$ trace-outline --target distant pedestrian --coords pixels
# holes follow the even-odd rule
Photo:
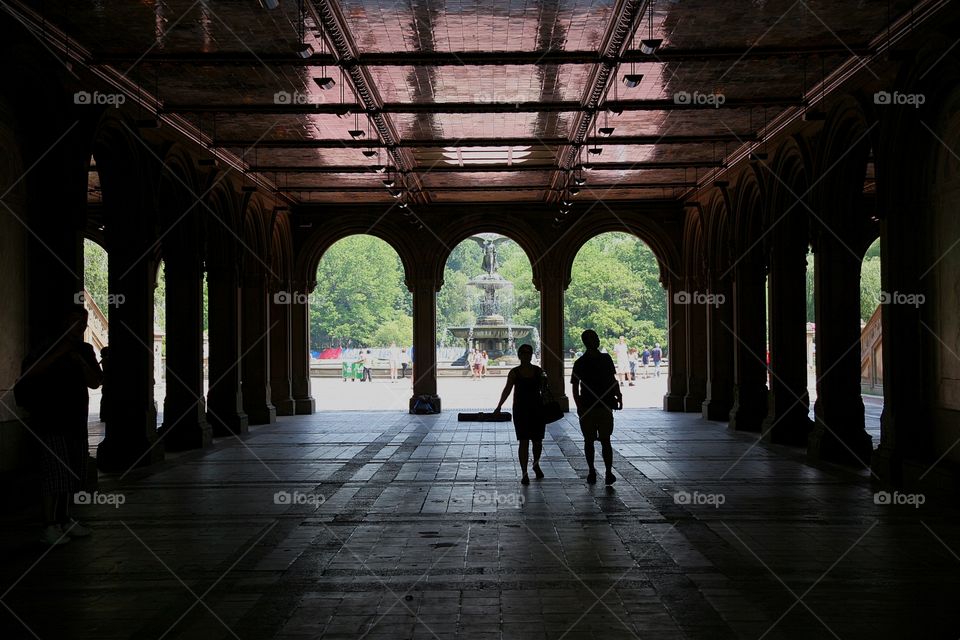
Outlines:
[[[486,350],[481,351],[479,360],[480,362],[480,377],[481,379],[487,375],[488,373],[487,369],[489,361],[489,356]]]
[[[573,397],[576,405],[582,434],[584,438],[584,451],[589,470],[587,480],[591,484],[596,482],[596,472],[594,464],[594,441],[600,440],[602,449],[602,456],[606,469],[605,481],[608,486],[617,480],[612,471],[612,446],[610,440],[614,428],[613,409],[622,409],[623,403],[622,392],[617,380],[617,371],[610,356],[599,351],[600,341],[598,335],[592,330],[588,329],[580,335],[587,352],[574,363],[571,380]]]
[[[519,366],[512,368],[507,377],[507,381],[498,404],[493,413],[499,413],[504,403],[512,391],[514,395],[512,413],[516,436],[519,442],[518,457],[522,473],[521,484],[529,484],[527,469],[529,453],[529,442],[533,440],[533,469],[537,479],[545,477],[539,465],[542,449],[542,443],[545,433],[541,394],[544,381],[544,374],[541,368],[532,364],[533,349],[531,345],[525,344],[518,348],[517,355],[521,362]]]
[[[395,342],[391,342],[389,350],[389,360],[390,378],[392,383],[396,382],[398,378],[398,370],[400,366],[401,355],[401,351]]]
[[[662,350],[659,343],[655,343],[654,349],[651,352],[651,358],[653,362],[654,369],[656,377],[660,378],[660,366],[663,354]]]
[[[479,366],[478,359],[479,355],[476,349],[471,348],[467,355],[467,364],[469,368],[472,381],[477,378],[479,371]]]
[[[363,373],[361,382],[368,381],[372,382],[372,373],[374,360],[372,350],[369,348],[362,352],[361,357]]]
[[[651,356],[651,352],[645,345],[641,356],[643,372],[643,377],[645,380],[648,376],[648,367],[650,362]]]
[[[626,382],[629,374],[629,364],[628,347],[625,336],[620,335],[618,342],[614,345],[614,352],[616,359],[617,374],[622,377],[620,381],[620,386],[623,386],[623,382]]]
[[[636,372],[638,361],[637,349],[635,347],[631,347],[628,352],[629,368],[629,380],[630,378],[629,386],[635,386]]]

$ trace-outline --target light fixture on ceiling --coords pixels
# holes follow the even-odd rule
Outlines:
[[[602,154],[603,149],[599,147],[592,147],[588,149],[588,153],[594,155],[598,155]]]
[[[311,44],[301,42],[295,46],[295,51],[300,57],[305,59],[310,57],[314,52],[314,50]]]
[[[378,173],[379,174],[385,173],[387,171],[387,167],[384,165],[374,165],[372,168],[374,172]]]
[[[404,201],[400,201],[397,206],[402,209],[406,209],[408,207],[408,203]]]
[[[388,188],[390,188],[394,187],[396,183],[394,179],[390,178],[387,178],[382,181],[384,186]]]
[[[279,0],[259,0],[259,3],[263,9],[272,10],[279,8]]]
[[[604,137],[609,137],[614,133],[615,127],[605,126],[598,129],[599,134]]]
[[[622,77],[622,81],[624,85],[628,88],[634,88],[638,86],[641,82],[643,78],[643,74],[636,74],[632,73],[630,74],[626,74]]]
[[[651,55],[656,52],[662,43],[662,39],[654,38],[641,39],[640,51],[645,55]]]
[[[361,152],[364,156],[369,158],[375,156],[377,152],[372,149],[365,149]]]
[[[352,130],[347,130],[350,136],[355,139],[359,139],[364,138],[366,134],[363,130],[357,129]]]
[[[320,77],[318,78],[314,78],[314,82],[323,90],[328,90],[333,88],[337,83],[330,77]]]
[[[563,200],[562,202],[561,200],[561,206],[564,208],[569,208],[571,207],[573,203],[571,201],[567,200]]]
[[[586,178],[581,175],[583,174],[579,175],[581,176],[575,177],[573,181],[575,185],[580,186],[584,186],[588,183],[587,182]]]
[[[575,196],[579,194],[580,190],[578,187],[572,187],[568,189],[568,194],[569,192],[570,196]]]

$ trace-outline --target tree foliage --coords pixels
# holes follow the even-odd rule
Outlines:
[[[648,246],[634,236],[624,233],[605,233],[590,240],[583,245],[574,262],[571,283],[566,294],[566,323],[565,349],[582,349],[580,333],[589,328],[597,332],[604,346],[609,349],[620,335],[624,335],[631,346],[650,346],[659,342],[663,348],[667,343],[667,318],[666,293],[659,281],[659,267],[655,256]]]
[[[398,255],[387,243],[373,236],[354,235],[337,242],[325,253],[318,266],[316,287],[311,295],[310,316],[311,349],[315,350],[327,347],[382,346],[390,343],[409,344],[412,340],[412,303],[410,294],[405,285],[403,268]]]

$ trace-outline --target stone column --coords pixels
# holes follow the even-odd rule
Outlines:
[[[686,318],[686,371],[687,375],[686,392],[683,401],[683,412],[701,412],[706,393],[707,359],[707,319],[704,292],[697,279],[687,278],[687,287],[678,298],[685,310]]]
[[[865,431],[864,412],[860,384],[860,271],[861,261],[836,238],[825,234],[818,243],[815,259],[816,339],[817,399],[815,403],[815,424],[809,440],[808,455],[815,460],[821,459],[867,467],[872,451],[872,437]]]
[[[270,329],[270,397],[278,416],[295,415],[295,404],[292,396],[291,377],[292,373],[291,362],[291,309],[294,298],[302,296],[305,305],[306,294],[285,289],[271,293],[269,305]]]
[[[294,410],[297,415],[311,414],[315,413],[315,403],[311,390],[310,370],[309,307],[309,299],[299,298],[291,301],[290,309],[291,329],[290,333],[291,379],[292,395],[294,403]],[[312,287],[303,286],[299,289],[307,295],[312,291]]]
[[[121,304],[111,308],[109,330],[110,361],[106,373],[109,410],[105,426],[105,438],[97,448],[97,465],[104,472],[124,472],[135,466],[144,466],[163,460],[164,454],[163,446],[155,446],[158,439],[154,398],[154,291],[156,283],[156,268],[150,256],[148,239],[141,236],[139,230],[115,228],[109,231],[108,242],[111,248],[108,274],[109,290]],[[136,218],[131,211],[126,218]]]
[[[765,269],[761,264],[744,261],[736,265],[732,290],[733,297],[734,365],[733,403],[729,418],[729,428],[738,431],[760,431],[761,425],[767,414],[766,320],[765,301],[766,296]]]
[[[733,356],[734,342],[732,286],[730,278],[716,275],[711,280],[709,295],[706,300],[706,321],[707,325],[706,340],[707,369],[706,396],[702,404],[702,414],[705,419],[727,421],[732,407],[733,383]]]
[[[219,436],[248,432],[248,418],[243,409],[241,386],[240,298],[239,275],[236,265],[214,265],[208,271],[209,380],[207,421],[212,425],[214,435]]]
[[[684,286],[681,279],[671,278],[667,285],[668,329],[667,361],[668,389],[664,399],[664,411],[683,411],[687,385],[687,326],[686,305],[683,301]]]
[[[559,269],[552,266],[543,265],[539,279],[541,318],[540,338],[541,342],[540,357],[540,365],[548,377],[553,392],[565,411],[569,411],[569,399],[566,392],[568,383],[565,378],[564,359],[564,284],[559,274]]]
[[[186,241],[170,252],[165,261],[167,289],[166,304],[166,394],[164,402],[164,417],[161,436],[168,450],[183,450],[208,446],[212,440],[212,429],[207,422],[203,385],[202,275],[198,242]]]
[[[768,414],[762,426],[764,438],[772,442],[805,447],[812,426],[809,417],[809,396],[807,391],[806,336],[806,252],[805,235],[792,236],[785,227],[770,253],[769,295],[769,319],[771,387],[768,400]],[[789,225],[788,220],[780,225]]]
[[[436,302],[437,286],[431,277],[421,276],[414,281],[411,288],[413,312],[413,396],[410,401],[410,410],[412,411],[418,396],[425,396],[438,412],[442,404],[437,393],[436,350]]]
[[[241,335],[243,356],[241,362],[243,406],[251,425],[272,423],[276,421],[276,410],[271,401],[270,377],[270,339],[269,294],[266,275],[260,271],[245,273],[242,282],[242,324]]]

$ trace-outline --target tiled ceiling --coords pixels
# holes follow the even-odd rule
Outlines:
[[[392,202],[376,165],[398,172],[410,198],[422,201],[530,201],[556,198],[573,171],[588,164],[590,185],[578,198],[632,199],[676,197],[788,107],[800,105],[806,90],[851,58],[864,52],[890,21],[910,11],[914,1],[808,0],[319,0],[285,1],[269,11],[257,0],[143,0],[136,2],[53,0],[10,0],[59,27],[91,54],[91,62],[128,78],[159,98],[163,113],[184,118],[214,141],[214,146],[242,158],[251,168],[301,202]],[[300,16],[313,56],[298,57]],[[641,38],[663,42],[653,55],[639,53]],[[323,91],[313,79],[333,77],[335,88]],[[626,74],[643,76],[635,88],[622,82]],[[603,66],[614,66],[608,81]]]

